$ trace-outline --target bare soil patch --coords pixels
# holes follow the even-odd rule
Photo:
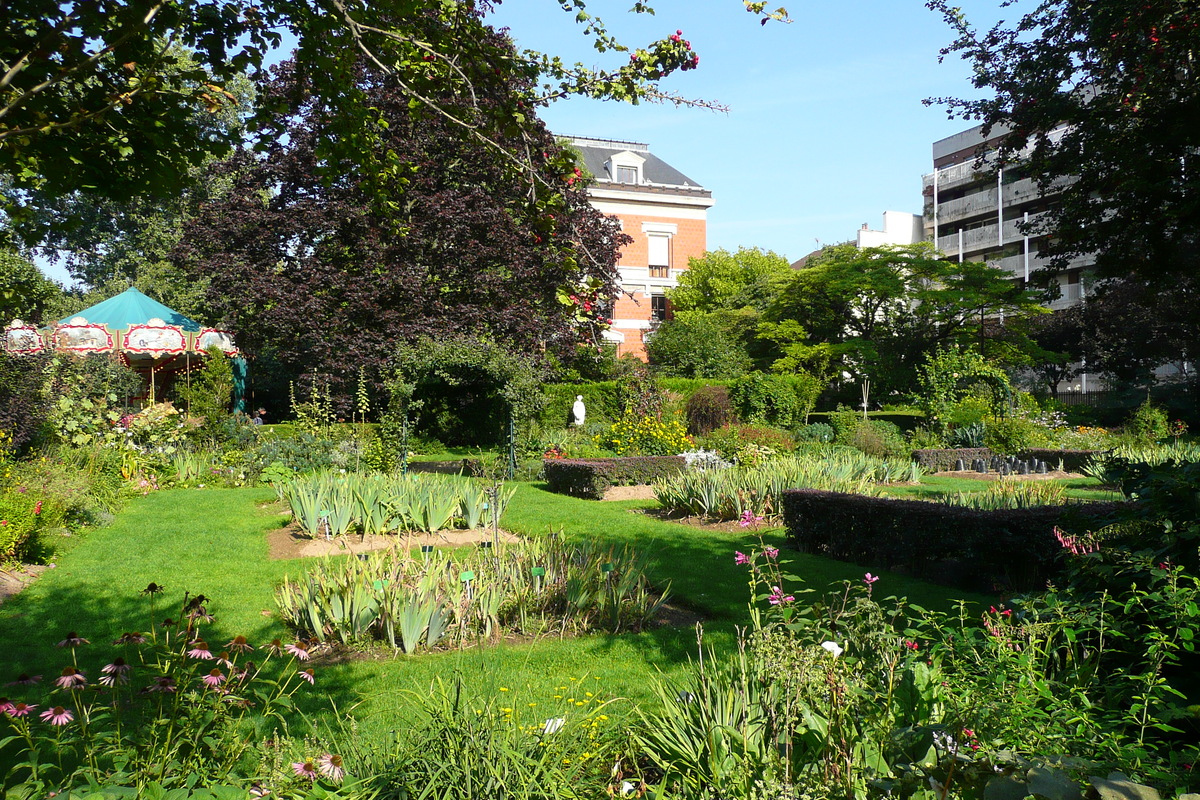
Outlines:
[[[630,513],[640,514],[702,530],[725,533],[737,533],[742,534],[781,527],[761,523],[755,527],[749,526],[743,527],[738,520],[721,521],[699,516],[689,516],[659,508],[630,509]]]
[[[629,486],[612,486],[607,490],[602,498],[603,501],[642,500],[654,499],[655,496],[652,485],[631,485]]]
[[[1062,471],[1051,471],[1044,474],[1034,473],[1023,475],[1011,474],[1007,476],[1002,476],[993,470],[983,474],[968,470],[962,471],[945,471],[934,473],[938,477],[950,477],[986,481],[998,481],[1003,477],[1008,480],[1035,481],[1078,479],[1087,477],[1081,474]]]
[[[473,545],[492,540],[491,529],[457,530],[445,530],[432,534],[363,535],[353,534],[328,540],[311,538],[301,530],[298,524],[293,523],[288,526],[270,531],[266,534],[269,547],[269,557],[275,560],[369,552],[397,548],[410,548],[426,544],[438,547],[455,547]],[[518,537],[502,530],[498,537],[500,542],[511,543],[518,541]]]
[[[19,592],[28,585],[39,575],[50,567],[46,565],[22,565],[11,570],[0,569],[0,604]]]

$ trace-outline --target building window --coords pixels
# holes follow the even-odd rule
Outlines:
[[[663,295],[651,295],[651,320],[654,322],[661,322],[667,319],[667,298]]]
[[[618,165],[616,168],[616,182],[626,184],[636,184],[640,183],[639,176],[639,169],[635,166]]]
[[[669,276],[669,269],[671,265],[671,239],[670,235],[650,234],[648,238],[648,264],[651,277],[665,278]]]

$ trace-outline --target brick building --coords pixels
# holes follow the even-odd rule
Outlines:
[[[706,211],[715,203],[710,192],[650,152],[648,144],[594,138],[566,137],[571,146],[582,154],[584,165],[595,179],[588,190],[594,208],[621,221],[622,230],[635,240],[622,251],[619,262],[620,292],[614,302],[612,327],[604,336],[618,346],[618,355],[632,354],[645,360],[645,341],[656,323],[670,316],[665,291],[676,286],[679,274],[688,268],[689,258],[703,256],[706,250]]]

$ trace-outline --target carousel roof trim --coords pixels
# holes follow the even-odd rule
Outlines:
[[[77,317],[84,317],[89,324],[99,324],[107,326],[110,330],[127,329],[133,325],[143,325],[154,319],[159,319],[171,326],[179,327],[186,331],[197,332],[201,329],[200,324],[144,294],[132,286],[126,291],[83,310],[59,320],[59,324],[69,324]]]

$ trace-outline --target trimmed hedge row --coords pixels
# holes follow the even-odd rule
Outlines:
[[[929,449],[912,451],[912,459],[927,471],[932,472],[953,470],[957,460],[961,459],[969,470],[972,461],[979,458],[989,461],[996,454],[988,448],[959,448],[957,449]],[[1057,468],[1058,462],[1062,462],[1064,470],[1070,472],[1080,472],[1094,456],[1100,455],[1104,451],[1088,450],[1064,450],[1041,448],[1031,448],[1021,452],[1018,457],[1023,460],[1036,459],[1046,463],[1052,469]]]
[[[957,460],[962,460],[969,470],[971,462],[980,458],[989,461],[996,454],[987,447],[983,448],[925,449],[912,451],[911,459],[916,462],[927,472],[936,472],[953,470]]]
[[[1098,528],[1111,521],[1122,503],[1092,503],[993,511],[983,511],[924,501],[891,499],[796,488],[783,493],[782,508],[788,539],[800,550],[879,569],[893,569],[940,584],[975,591],[1023,591],[1041,587],[1060,572],[1062,548],[1053,535],[1055,525],[1077,530]]]
[[[481,474],[481,465],[478,460],[465,458],[458,460],[426,461],[416,461],[410,460],[407,465],[407,471],[411,473],[457,475],[465,475],[469,476]]]
[[[647,457],[629,457],[606,459],[546,459],[543,463],[544,474],[551,491],[587,499],[601,499],[608,488],[614,486],[650,484],[659,479],[679,473],[686,467],[683,456],[651,456]]]

